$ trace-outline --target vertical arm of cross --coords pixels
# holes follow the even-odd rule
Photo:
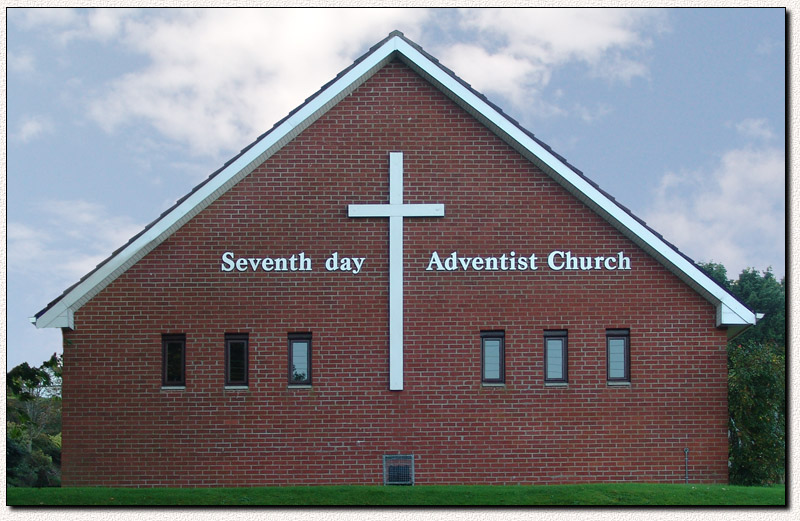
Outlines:
[[[444,217],[444,204],[403,204],[403,152],[390,152],[389,204],[380,204],[348,205],[348,217],[389,217],[389,390],[403,390],[403,327],[404,323],[403,260],[403,217]]]
[[[390,152],[389,157],[389,172],[390,176],[389,181],[389,205],[403,205],[403,152]]]
[[[399,215],[390,215],[389,220],[389,328],[390,333],[389,346],[389,390],[403,390],[403,330],[404,326],[403,255],[403,215],[401,211]],[[403,205],[403,152],[390,152],[390,160],[389,201],[390,205]]]

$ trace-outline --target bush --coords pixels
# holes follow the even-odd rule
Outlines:
[[[761,344],[754,341],[728,347],[729,381],[728,385],[729,409],[729,452],[730,480],[732,484],[747,485],[763,485],[783,482],[785,473],[785,352],[774,344]]]
[[[32,368],[26,363],[20,364],[7,373],[6,411],[7,415],[7,482],[8,486],[44,487],[60,486],[61,440],[61,358],[55,354],[38,368]]]
[[[52,436],[42,433],[31,439],[30,431],[23,425],[7,422],[7,486],[42,487],[60,486],[60,435]]]

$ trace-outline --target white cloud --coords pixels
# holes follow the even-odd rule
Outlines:
[[[587,75],[625,81],[648,74],[642,56],[650,44],[650,35],[662,29],[663,13],[657,10],[599,9],[473,9],[438,11],[423,9],[246,9],[102,10],[23,12],[23,24],[49,27],[55,40],[65,44],[81,38],[120,46],[145,58],[145,65],[90,91],[88,116],[108,132],[141,121],[169,140],[186,145],[193,154],[220,159],[250,143],[381,38],[397,28],[416,40],[433,26],[446,44],[419,42],[480,92],[499,94],[527,111],[542,115],[573,116],[587,122],[603,116],[609,108],[564,107],[544,100],[540,94],[557,68],[572,63],[582,64]]]
[[[601,9],[477,9],[464,11],[459,26],[477,42],[466,46],[452,46],[438,50],[444,64],[456,69],[461,76],[479,91],[501,93],[517,105],[529,96],[528,90],[547,86],[555,68],[574,62],[584,63],[592,75],[614,80],[629,80],[637,76],[647,76],[647,66],[632,56],[650,46],[649,34],[664,29],[662,12],[655,10]],[[493,66],[486,66],[489,61],[498,62]]]
[[[9,52],[7,56],[7,64],[10,71],[22,74],[30,74],[35,72],[35,56],[28,51],[24,51],[20,52]]]
[[[460,43],[448,47],[441,52],[441,62],[471,84],[473,88],[483,93],[493,92],[502,95],[518,106],[531,97],[531,91],[535,92],[549,81],[550,71],[544,64],[503,52],[491,53],[481,45]]]
[[[54,126],[50,118],[46,116],[38,115],[24,117],[17,130],[13,135],[15,139],[23,143],[28,143],[45,135],[53,132]]]
[[[43,224],[35,226],[13,221],[8,223],[8,268],[10,274],[36,277],[42,280],[59,281],[65,287],[89,272],[99,263],[143,229],[142,225],[135,223],[129,217],[112,215],[104,206],[80,200],[51,200],[36,204],[36,210]]]
[[[30,210],[36,216],[27,222],[13,220],[7,223],[7,279],[10,304],[8,310],[9,338],[7,351],[9,367],[25,361],[40,363],[53,353],[61,351],[60,332],[51,330],[36,330],[29,322],[28,318],[91,270],[143,228],[124,215],[115,215],[106,207],[81,200],[50,200],[32,204]]]
[[[772,140],[775,136],[766,119],[746,119],[734,125],[735,130],[741,135],[746,138],[764,140]]]
[[[136,10],[125,8],[100,8],[89,10],[79,10],[68,8],[27,8],[25,9],[16,9],[9,15],[24,28],[46,28],[59,44],[67,44],[74,40],[95,40],[106,41],[118,35],[124,20],[135,14]]]
[[[91,104],[90,116],[108,131],[137,119],[145,121],[169,138],[187,144],[195,154],[212,156],[238,149],[251,142],[352,61],[357,54],[398,26],[415,22],[427,15],[425,10],[354,10],[338,9],[333,11],[280,9],[234,10],[216,9],[212,10],[182,10],[169,17],[130,17],[123,24],[124,43],[151,60],[146,67],[120,77],[109,85],[102,96]]]
[[[24,271],[30,263],[41,257],[46,250],[45,244],[50,238],[46,232],[37,230],[30,226],[15,222],[7,223],[8,261],[9,270]]]
[[[581,104],[576,104],[573,109],[573,112],[585,122],[590,124],[596,122],[609,114],[614,110],[607,104],[600,104],[592,108],[587,107]]]
[[[117,35],[121,29],[124,20],[130,16],[134,11],[130,9],[116,8],[103,8],[91,11],[87,18],[87,30],[83,33],[102,40],[107,40]]]
[[[757,148],[749,146],[728,151],[722,155],[717,166],[707,171],[670,172],[664,175],[651,210],[644,217],[648,224],[690,257],[699,262],[713,261],[723,264],[733,279],[743,268],[754,267],[761,270],[771,266],[777,275],[785,272],[785,158],[782,150],[777,148]],[[773,259],[782,259],[777,266]]]
[[[75,9],[67,8],[18,8],[9,10],[9,17],[13,17],[17,21],[24,27],[30,28],[42,26],[46,26],[58,28],[63,27],[67,27],[76,23],[79,19],[79,14]]]

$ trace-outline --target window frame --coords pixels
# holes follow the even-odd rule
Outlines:
[[[186,334],[162,334],[162,387],[168,388],[177,387],[185,387],[186,383]],[[181,355],[180,380],[168,380],[168,344],[179,342],[181,345]]]
[[[289,333],[288,338],[287,377],[289,385],[300,386],[307,386],[312,385],[312,333]],[[307,343],[307,377],[303,380],[299,380],[293,379],[294,345],[295,342],[303,342]]]
[[[546,384],[568,384],[568,378],[568,330],[545,330],[543,335],[544,375],[544,380]],[[554,339],[562,339],[562,365],[561,363],[562,374],[562,378],[550,378],[548,372],[548,341]]]
[[[491,331],[481,331],[481,380],[482,384],[505,384],[505,332],[502,330],[493,330]],[[499,378],[486,378],[486,371],[485,361],[486,341],[487,339],[499,339],[500,343],[499,351]]]
[[[610,383],[630,383],[631,379],[630,370],[630,329],[606,329],[606,353],[607,381]],[[624,349],[623,353],[624,359],[624,377],[611,377],[610,372],[611,358],[610,354],[611,342],[612,339],[623,339],[624,343]]]
[[[249,333],[225,333],[225,386],[236,387],[245,387],[249,385]],[[231,364],[230,363],[230,347],[232,342],[244,342],[244,380],[231,380],[230,375]]]

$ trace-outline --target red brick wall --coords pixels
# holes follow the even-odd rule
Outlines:
[[[383,454],[415,454],[416,483],[555,483],[619,481],[684,481],[684,447],[690,448],[690,480],[697,482],[727,481],[725,332],[714,328],[714,307],[409,69],[397,62],[388,65],[263,165],[116,280],[75,314],[76,330],[64,332],[63,477],[64,485],[173,486],[381,483]],[[405,391],[388,391],[388,219],[348,219],[347,204],[388,202],[388,154],[391,150],[405,152],[405,203],[444,203],[446,217],[405,219]],[[538,254],[541,268],[526,272],[424,271],[433,250],[444,256],[455,250],[464,255]],[[220,256],[228,250],[244,256],[288,256],[302,251],[313,260],[313,272],[220,272]],[[613,255],[622,250],[631,258],[631,271],[553,272],[540,263],[555,249],[586,255]],[[569,383],[565,389],[543,384],[543,330],[568,329]],[[631,387],[609,387],[606,382],[605,329],[630,328]],[[287,335],[293,331],[313,333],[313,389],[287,387]],[[224,389],[224,334],[244,332],[250,334],[249,389]],[[186,333],[186,390],[161,390],[161,334]],[[481,386],[480,331],[505,330],[505,387]],[[367,258],[360,274],[327,272],[323,261],[333,252]]]

